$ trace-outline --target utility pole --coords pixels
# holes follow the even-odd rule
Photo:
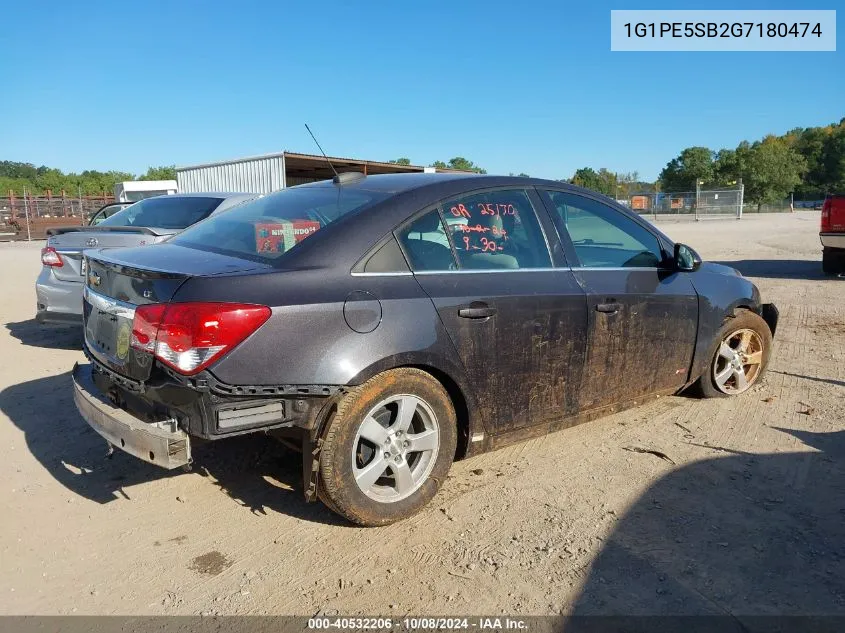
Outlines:
[[[23,191],[25,212],[25,216],[27,227],[27,241],[31,241],[31,232],[30,225],[29,212],[26,189],[24,187]]]
[[[698,178],[696,178],[696,191],[695,214],[695,220],[699,222],[699,215],[700,193],[700,186],[703,182]]]

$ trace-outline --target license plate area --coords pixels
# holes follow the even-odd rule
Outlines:
[[[130,351],[131,333],[134,316],[134,306],[98,294],[86,286],[83,295],[83,308],[85,327],[85,338],[88,348],[103,362],[116,371],[122,371],[130,359]]]

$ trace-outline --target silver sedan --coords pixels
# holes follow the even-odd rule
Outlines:
[[[190,226],[212,215],[220,213],[260,195],[253,193],[191,193],[158,196],[142,200],[92,225],[50,229],[46,245],[41,252],[42,270],[36,281],[37,310],[36,319],[41,324],[79,324],[82,318],[82,292],[85,273],[82,255],[83,250],[93,248],[134,247],[161,242]]]

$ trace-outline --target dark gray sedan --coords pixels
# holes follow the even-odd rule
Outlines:
[[[674,243],[646,221],[603,196],[570,185],[538,179],[450,174],[342,175],[334,180],[285,189],[201,222],[160,245],[88,253],[84,300],[85,351],[91,363],[74,368],[75,400],[82,415],[113,446],[168,469],[190,464],[192,439],[218,440],[246,433],[267,432],[302,446],[305,498],[318,498],[354,523],[379,526],[413,515],[433,497],[455,459],[560,429],[643,402],[647,398],[694,388],[708,397],[743,394],[760,380],[767,364],[778,315],[774,305],[762,303],[757,288],[733,269],[702,262],[691,247]]]

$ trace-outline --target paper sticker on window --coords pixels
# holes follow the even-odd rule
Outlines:
[[[320,223],[316,221],[304,220],[289,221],[272,223],[255,223],[256,239],[256,249],[258,253],[283,253],[288,251],[296,244],[320,229]]]

